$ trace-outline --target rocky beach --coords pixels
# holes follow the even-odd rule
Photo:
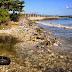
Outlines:
[[[15,52],[10,53],[9,54],[7,50],[4,50],[5,52],[0,53],[0,56],[5,56],[10,58],[11,59],[11,63],[10,64],[5,66],[6,65],[1,66],[3,65],[0,65],[0,72],[72,72],[72,59],[71,55],[70,55],[65,52],[60,52],[53,49],[53,48],[55,45],[58,49],[58,47],[64,45],[61,42],[56,39],[57,38],[52,36],[52,32],[48,32],[43,29],[43,28],[36,25],[35,22],[33,22],[27,19],[24,19],[23,23],[22,21],[15,23],[17,22],[12,22],[11,26],[8,27],[10,28],[3,28],[3,30],[0,30],[0,35],[4,35],[5,38],[7,36],[11,39],[7,40],[9,41],[10,44],[10,42],[13,37],[17,39],[19,41],[13,45],[13,50],[14,48]]]

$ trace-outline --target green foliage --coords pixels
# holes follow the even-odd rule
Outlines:
[[[11,20],[12,20],[16,21],[14,20],[18,21],[19,20],[15,18],[18,18],[19,15],[15,14],[16,11],[20,12],[24,11],[22,10],[24,6],[23,7],[24,1],[14,0],[0,0],[0,23],[3,22],[7,21],[9,19],[9,15],[8,11],[13,11],[13,14],[10,15]],[[12,17],[11,18],[11,16],[12,16]]]
[[[9,19],[9,15],[8,10],[7,10],[0,8],[0,22],[4,22],[8,20]]]
[[[4,27],[0,26],[0,30],[1,29]]]
[[[6,9],[10,11],[14,11],[12,12],[15,13],[15,11],[22,12],[24,10],[22,10],[24,6],[23,7],[24,1],[14,0],[4,0],[6,1],[1,1],[1,5],[5,7],[3,8]]]

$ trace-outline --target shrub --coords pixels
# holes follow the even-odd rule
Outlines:
[[[17,21],[15,22],[19,21],[19,18],[20,14],[14,13],[16,14],[11,14],[10,17],[11,21]]]

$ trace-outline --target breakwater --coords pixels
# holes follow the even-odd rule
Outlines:
[[[28,19],[33,21],[42,20],[48,20],[55,19],[59,19],[59,17],[28,17]]]

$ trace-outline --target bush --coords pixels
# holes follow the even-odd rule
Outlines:
[[[19,21],[19,18],[20,14],[14,13],[16,14],[11,14],[10,17],[11,21],[17,21],[15,22]]]

